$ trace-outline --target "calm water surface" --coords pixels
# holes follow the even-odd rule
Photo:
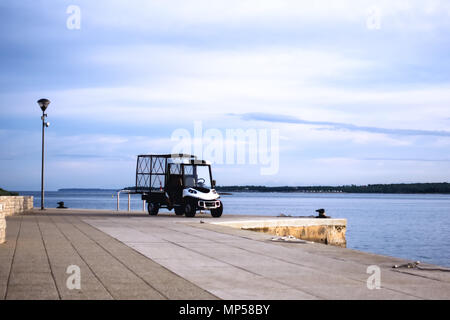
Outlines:
[[[450,195],[434,195],[360,194],[280,193],[239,193],[222,196],[225,214],[266,215],[270,216],[282,214],[306,216],[316,214],[315,209],[324,208],[329,216],[347,219],[347,247],[358,250],[422,261],[450,267]],[[58,201],[64,201],[66,206],[73,208],[102,209],[116,210],[117,199],[114,192],[104,191],[85,191],[65,192],[46,192],[45,207],[56,207]],[[131,195],[131,210],[142,210],[142,202],[139,195]],[[19,192],[24,195],[34,195],[35,207],[40,207],[40,192]],[[127,210],[127,194],[121,194],[120,201],[120,210]]]

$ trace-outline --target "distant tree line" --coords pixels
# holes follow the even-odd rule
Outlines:
[[[93,188],[62,188],[57,190],[59,191],[57,192],[80,192],[80,191],[84,192],[88,192],[105,191],[118,191],[115,189],[111,189]]]
[[[12,192],[5,190],[1,188],[0,189],[0,196],[15,196],[19,194],[15,192]]]
[[[443,182],[445,183],[421,183],[399,184],[380,184],[358,185],[328,186],[278,186],[274,187],[249,185],[245,186],[218,186],[214,188],[220,192],[291,192],[332,193],[385,193],[412,194],[416,193],[445,194],[450,194],[450,183]],[[57,191],[119,191],[114,189],[78,188],[68,188],[64,189],[60,189]],[[0,195],[17,195],[17,193],[6,191],[0,188]],[[134,186],[124,188],[122,189],[134,191],[135,190],[135,186]]]
[[[424,193],[431,193],[450,194],[450,184],[445,182],[443,183],[422,183],[400,184],[376,184],[362,185],[326,186],[280,186],[276,187],[260,186],[219,186],[215,188],[219,191],[228,192],[293,192],[332,193],[399,193],[403,194]]]

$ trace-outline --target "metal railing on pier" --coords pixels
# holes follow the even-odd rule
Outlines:
[[[123,189],[118,191],[117,192],[117,211],[120,211],[120,193],[127,193],[128,197],[128,210],[126,211],[130,212],[131,210],[131,194],[139,194],[137,193],[127,189]],[[146,211],[146,202],[147,201],[143,200],[143,211]]]

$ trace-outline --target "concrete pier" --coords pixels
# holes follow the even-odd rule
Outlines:
[[[300,239],[320,243],[338,246],[342,247],[346,247],[346,240],[345,236],[347,223],[346,219],[332,219],[302,218],[291,217],[287,218],[260,217],[260,218],[246,220],[241,219],[237,219],[233,221],[211,222],[215,224],[253,231],[262,232],[278,236],[291,236]]]
[[[0,245],[0,299],[360,299],[450,299],[450,274],[439,267],[425,264],[421,265],[425,270],[403,268],[393,269],[392,265],[400,265],[411,261],[316,243],[287,243],[270,241],[274,235],[221,225],[216,222],[232,223],[241,220],[252,220],[256,217],[224,215],[221,219],[214,219],[207,215],[199,215],[195,218],[176,217],[173,213],[152,216],[142,213],[118,213],[114,211],[88,210],[65,210],[47,209],[44,214],[36,210],[24,215],[7,217],[8,226],[5,244]],[[77,265],[81,271],[81,289],[68,289],[67,284],[68,275],[67,268],[71,265]],[[379,290],[373,287],[373,266],[380,269]],[[259,217],[262,221],[268,217]]]
[[[3,244],[6,240],[6,222],[5,215],[1,210],[0,213],[0,244]]]

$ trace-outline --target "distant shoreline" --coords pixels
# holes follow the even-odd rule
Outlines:
[[[61,192],[86,191],[107,191],[116,192],[122,189],[111,189],[93,188],[60,188],[62,189],[58,189],[57,192]]]
[[[269,192],[292,193],[365,193],[388,194],[450,194],[450,184],[445,182],[443,183],[421,183],[399,184],[381,184],[363,185],[359,186],[355,185],[333,186],[277,186],[273,187],[265,186],[217,186],[216,190],[223,193],[238,192]],[[91,192],[101,191],[116,192],[121,189],[84,188],[62,188],[57,190],[59,192],[78,192],[82,191],[86,192],[93,191]],[[133,187],[126,187],[125,189],[133,190]]]
[[[400,184],[379,184],[356,186],[358,185],[330,186],[280,186],[276,187],[258,186],[224,186],[215,188],[219,191],[228,192],[271,192],[294,193],[364,193],[368,194],[372,193],[377,194],[450,194],[450,184],[445,182],[446,183],[422,183]]]

